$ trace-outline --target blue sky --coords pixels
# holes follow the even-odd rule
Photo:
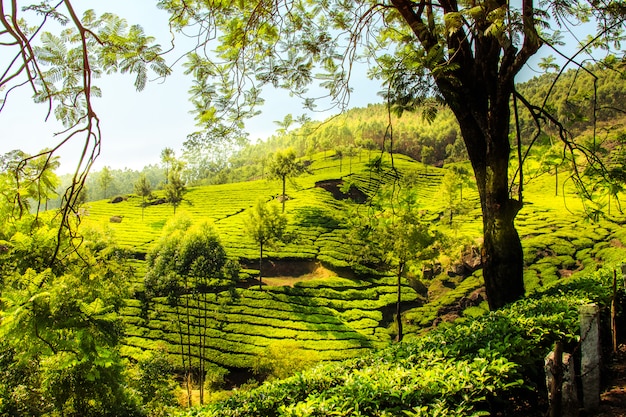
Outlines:
[[[132,76],[115,74],[102,77],[94,82],[103,90],[103,97],[94,101],[96,111],[101,121],[102,135],[102,149],[94,169],[98,170],[102,167],[141,169],[144,165],[159,163],[161,150],[168,146],[179,153],[188,134],[197,131],[187,93],[191,80],[183,76],[182,59],[174,68],[174,74],[166,79],[150,82],[142,92],[135,92]],[[9,102],[0,115],[0,128],[2,132],[0,143],[0,154],[18,148],[32,155],[45,147],[53,146],[57,141],[54,134],[62,130],[62,125],[52,118],[45,122],[47,107],[42,104],[34,104],[30,97],[31,91],[27,88],[22,88],[11,95]],[[156,37],[164,50],[168,48],[170,37],[167,25],[168,14],[155,7],[153,0],[108,0],[104,3],[93,0],[83,0],[73,3],[82,10],[94,8],[99,14],[107,10],[125,18],[130,24],[139,23],[146,33]],[[274,121],[282,120],[290,112],[295,118],[303,113],[300,100],[289,96],[286,91],[264,91],[265,105],[261,108],[262,114],[246,124],[251,140],[266,138],[274,132],[277,126]],[[366,79],[364,68],[354,74],[360,81],[351,101],[351,106],[361,106],[380,101],[376,94],[380,88],[373,82]],[[69,172],[75,168],[73,163],[79,155],[82,142],[78,137],[76,142],[64,147],[61,153],[61,172]],[[175,51],[167,59],[171,64],[181,55]],[[320,120],[331,114],[311,115]],[[3,56],[0,54],[0,62],[4,68]]]
[[[120,169],[125,168],[140,169],[145,165],[159,163],[161,150],[168,146],[179,153],[186,136],[197,129],[190,111],[187,93],[191,81],[182,75],[182,60],[174,68],[174,74],[164,82],[158,81],[150,82],[142,93],[135,92],[132,76],[123,75],[105,76],[95,82],[103,90],[103,97],[95,100],[95,108],[100,118],[103,138],[102,150],[94,169],[98,170],[104,166]],[[6,107],[0,114],[0,129],[2,136],[0,143],[0,154],[18,148],[28,153],[34,154],[44,147],[52,147],[58,140],[54,134],[62,130],[62,126],[51,117],[46,123],[45,118],[47,109],[45,105],[32,103],[30,89],[24,88],[12,94]],[[167,29],[167,13],[157,9],[153,0],[109,0],[105,2],[94,0],[81,0],[73,3],[82,9],[93,8],[99,13],[110,11],[127,19],[130,24],[138,23],[166,49],[169,42],[169,33]],[[246,124],[251,140],[269,137],[276,128],[274,121],[283,120],[285,115],[291,113],[295,117],[303,113],[300,101],[283,91],[266,91],[264,95],[266,102],[262,109],[262,114]],[[354,108],[381,101],[376,93],[382,88],[374,82],[366,79],[365,68],[357,68],[354,73],[355,87],[350,103]],[[66,146],[61,153],[61,173],[72,171],[80,151],[81,139]],[[520,77],[529,78],[536,74],[529,67]],[[181,55],[175,51],[167,59],[171,64]],[[314,119],[323,119],[331,114],[313,114]],[[0,54],[0,64],[4,69],[6,57]]]

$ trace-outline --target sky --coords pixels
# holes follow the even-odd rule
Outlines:
[[[136,92],[133,85],[134,77],[127,75],[106,75],[95,82],[103,90],[103,97],[94,101],[95,109],[101,121],[102,137],[102,148],[93,170],[98,170],[105,166],[115,169],[129,168],[139,170],[146,165],[160,163],[160,152],[167,147],[172,148],[179,156],[186,136],[198,129],[193,118],[187,92],[191,84],[191,79],[183,76],[182,61],[173,66],[174,74],[164,81],[158,80],[151,81],[142,92]],[[63,126],[51,117],[46,121],[47,105],[32,103],[30,89],[23,88],[11,94],[8,103],[0,114],[0,155],[15,149],[20,149],[32,155],[47,147],[53,146],[59,141],[55,134],[63,130]],[[81,11],[92,7],[99,14],[105,11],[113,12],[124,18],[131,24],[138,23],[166,49],[170,39],[167,23],[168,15],[154,6],[154,0],[109,0],[105,2],[94,0],[82,0],[73,2]],[[288,113],[296,117],[304,113],[300,100],[289,96],[286,91],[267,91],[263,96],[266,101],[260,116],[246,123],[250,141],[270,137],[277,127],[274,121],[281,121]],[[350,107],[363,107],[370,103],[377,103],[381,101],[377,93],[382,88],[374,81],[368,80],[365,75],[366,68],[355,68],[353,76],[356,81],[350,103]],[[74,171],[83,139],[78,137],[75,142],[64,146],[59,154],[61,158],[60,174]],[[530,78],[536,74],[531,66],[521,74],[521,78]],[[175,51],[166,59],[172,64],[181,54]],[[310,115],[317,120],[322,120],[333,113]],[[4,69],[6,57],[0,50],[0,67]]]
[[[189,134],[198,130],[187,95],[192,80],[183,75],[182,60],[173,67],[173,74],[165,80],[152,80],[142,92],[137,92],[133,85],[134,77],[127,74],[106,75],[94,82],[103,92],[103,96],[94,100],[95,109],[101,122],[102,136],[102,150],[93,169],[98,170],[105,166],[116,169],[130,168],[140,170],[144,165],[160,163],[160,152],[167,147],[172,148],[180,156],[183,143]],[[12,93],[6,106],[0,114],[0,155],[17,148],[34,155],[45,147],[56,145],[58,139],[54,134],[63,130],[62,125],[51,117],[46,121],[47,105],[32,103],[30,88],[23,88]],[[99,14],[105,11],[113,12],[124,18],[131,24],[139,23],[146,33],[155,37],[163,49],[167,49],[170,39],[167,23],[168,14],[156,8],[153,0],[108,0],[104,2],[93,0],[81,0],[73,3],[82,10],[93,8]],[[246,130],[250,133],[249,140],[266,139],[277,129],[276,121],[282,121],[288,113],[296,117],[304,113],[300,100],[289,96],[287,91],[264,91],[265,104],[261,109],[261,115],[246,123]],[[365,68],[359,68],[354,75],[359,81],[351,100],[351,107],[357,107],[380,101],[376,93],[381,89],[374,82],[366,79]],[[78,138],[75,142],[63,147],[60,153],[61,159],[60,173],[73,171],[82,145],[82,138]],[[166,58],[171,65],[181,54],[175,51]],[[331,113],[310,115],[320,121],[332,114]],[[6,56],[0,55],[0,64],[4,69]]]

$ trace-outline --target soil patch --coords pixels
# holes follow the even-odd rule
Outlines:
[[[358,203],[362,203],[367,201],[367,195],[357,187],[352,184],[347,192],[342,191],[341,189],[343,185],[343,180],[326,180],[322,181],[316,182],[315,186],[324,189],[332,194],[335,199],[340,200],[350,199]]]
[[[601,400],[600,407],[597,413],[592,415],[598,417],[626,417],[626,344],[620,344],[618,351],[610,361],[608,365],[608,382],[607,387],[601,396]]]
[[[289,277],[297,277],[310,274],[317,270],[320,265],[319,262],[313,261],[279,261],[268,259],[263,261],[263,278],[282,277],[286,276]],[[258,263],[245,266],[247,267],[258,268]]]
[[[292,286],[298,282],[329,278],[337,276],[336,274],[318,263],[314,262],[308,262],[306,266],[301,265],[289,270],[289,268],[284,268],[281,270],[282,274],[274,274],[271,276],[263,277],[263,283],[267,286]]]

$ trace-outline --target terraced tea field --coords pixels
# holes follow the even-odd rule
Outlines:
[[[164,351],[181,367],[181,329],[191,329],[192,356],[200,355],[199,339],[206,336],[205,356],[216,365],[229,370],[253,367],[255,359],[273,346],[285,342],[296,343],[301,353],[322,360],[340,360],[361,355],[364,351],[392,343],[394,305],[396,298],[395,278],[381,273],[355,274],[350,267],[354,261],[346,229],[346,218],[367,208],[337,192],[340,180],[349,181],[365,196],[373,196],[381,186],[413,170],[414,186],[420,208],[451,240],[479,244],[481,222],[476,190],[466,189],[463,197],[469,209],[455,219],[455,227],[447,225],[441,183],[445,170],[422,165],[403,156],[394,156],[395,169],[375,173],[367,167],[364,154],[353,159],[350,173],[344,160],[341,174],[337,159],[319,154],[313,160],[309,173],[288,183],[286,210],[294,240],[266,252],[267,278],[262,290],[254,278],[258,262],[258,248],[246,234],[245,224],[249,211],[259,199],[275,203],[281,190],[281,182],[260,180],[242,183],[189,188],[177,212],[184,212],[195,221],[211,220],[229,256],[238,258],[244,267],[243,281],[234,294],[186,295],[180,303],[193,307],[190,315],[183,314],[165,298],[154,298],[148,302],[143,297],[143,279],[146,272],[145,255],[160,236],[164,225],[175,212],[170,204],[147,205],[142,215],[141,198],[130,195],[117,205],[104,201],[89,203],[83,224],[111,229],[118,243],[134,253],[135,280],[132,284],[137,298],[129,300],[123,312],[127,325],[124,353],[130,356],[140,355],[144,349]],[[527,186],[527,204],[519,215],[517,223],[523,242],[527,267],[525,275],[528,291],[581,271],[595,268],[599,261],[624,260],[626,236],[619,220],[590,223],[580,217],[575,197],[552,197],[547,195],[549,177]],[[406,279],[401,290],[409,331],[431,326],[435,319],[482,285],[480,270],[467,277],[447,273],[447,267],[459,260],[448,254],[437,277],[422,282],[427,288],[418,292]],[[484,304],[469,310],[477,315]],[[110,222],[113,215],[122,219],[119,223]]]

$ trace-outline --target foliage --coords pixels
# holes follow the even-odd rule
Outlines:
[[[129,25],[127,21],[111,13],[103,13],[100,17],[92,10],[87,10],[80,18],[70,1],[54,4],[47,2],[14,4],[2,9],[4,18],[0,20],[0,38],[4,56],[8,56],[0,76],[0,112],[4,109],[9,95],[22,88],[30,89],[31,96],[35,102],[45,104],[48,109],[47,118],[52,115],[63,124],[64,128],[59,134],[59,142],[38,154],[51,161],[59,148],[68,142],[82,141],[83,151],[69,185],[61,194],[65,196],[62,202],[62,227],[70,227],[70,213],[76,212],[79,197],[95,158],[100,153],[101,137],[100,121],[92,100],[102,94],[95,82],[102,74],[119,72],[135,75],[135,89],[143,90],[151,72],[162,78],[171,72],[162,55],[162,49],[137,25]]]
[[[262,273],[263,251],[264,249],[284,240],[285,234],[285,230],[287,223],[287,218],[278,212],[278,208],[274,205],[269,205],[260,199],[249,213],[249,216],[245,225],[247,233],[254,242],[259,245],[259,282],[261,285],[262,279]]]
[[[123,333],[123,324],[118,313],[126,296],[126,284],[131,272],[125,262],[126,254],[114,246],[107,237],[94,231],[84,231],[80,247],[63,235],[62,248],[65,257],[62,264],[50,267],[47,263],[53,250],[58,223],[48,216],[40,216],[37,222],[28,214],[15,222],[4,218],[3,226],[6,249],[2,254],[4,282],[0,289],[0,335],[4,341],[2,347],[8,369],[13,370],[0,383],[0,415],[41,415],[98,416],[133,415],[135,407],[124,387],[123,362],[119,353],[119,346]]]
[[[141,174],[138,179],[134,186],[135,192],[137,195],[142,197],[142,221],[145,207],[145,197],[151,197],[152,193],[152,187],[145,174]]]
[[[283,340],[271,344],[264,349],[256,358],[253,367],[254,372],[264,380],[271,379],[284,379],[296,373],[311,367],[319,361],[318,353],[315,351],[305,350],[298,342],[290,340]]]
[[[191,402],[191,384],[194,373],[198,375],[200,390],[200,402],[204,402],[204,383],[206,363],[210,359],[207,347],[209,311],[208,294],[215,294],[216,299],[223,291],[232,290],[238,276],[238,265],[228,259],[217,235],[210,224],[204,222],[194,226],[185,215],[173,218],[164,229],[164,235],[148,256],[149,267],[144,283],[149,297],[164,296],[168,298],[168,302],[175,307],[180,351],[187,392],[187,399]],[[198,346],[198,352],[192,353],[192,346]]]
[[[143,355],[137,362],[127,366],[126,372],[130,387],[136,391],[142,405],[143,410],[146,416],[151,417],[164,417],[177,405],[174,393],[177,386],[173,376],[174,370],[173,365],[166,355],[164,348],[156,351],[147,351]]]
[[[365,230],[360,232],[362,241],[369,242],[366,246],[375,253],[375,257],[381,259],[388,269],[394,270],[397,280],[396,324],[397,340],[402,340],[403,332],[401,312],[401,284],[403,276],[410,266],[438,256],[444,243],[443,235],[432,229],[430,224],[426,222],[420,214],[413,193],[401,190],[402,197],[388,207],[381,208],[379,212],[374,213],[374,218],[367,225]]]
[[[523,204],[523,186],[518,186],[516,196],[510,191],[523,175],[524,165],[520,163],[520,175],[510,175],[511,139],[511,121],[521,105],[528,111],[540,133],[547,123],[556,126],[561,140],[572,155],[579,155],[595,166],[602,166],[593,152],[569,135],[567,120],[560,119],[546,104],[545,97],[536,102],[530,102],[515,89],[515,77],[544,44],[559,50],[560,26],[570,27],[595,18],[598,33],[567,61],[588,72],[592,72],[574,59],[579,53],[600,50],[607,51],[602,65],[618,68],[619,59],[613,56],[624,37],[624,11],[620,2],[598,3],[593,1],[581,2],[571,7],[559,1],[515,4],[492,2],[416,2],[408,0],[395,0],[390,3],[329,1],[319,4],[306,1],[279,1],[252,8],[245,2],[226,4],[184,3],[164,1],[160,4],[173,15],[171,26],[180,31],[192,24],[210,22],[206,30],[198,34],[201,46],[217,32],[222,34],[211,52],[197,51],[189,57],[188,71],[195,79],[191,93],[198,121],[212,131],[240,125],[243,118],[257,114],[256,107],[262,103],[261,88],[268,85],[284,88],[301,97],[306,108],[312,111],[319,100],[308,95],[308,87],[316,82],[325,89],[332,104],[344,106],[350,94],[352,66],[362,56],[370,66],[370,74],[386,87],[382,94],[390,111],[400,115],[420,109],[425,119],[434,120],[439,104],[445,103],[454,114],[474,172],[483,215],[483,271],[490,308],[500,308],[524,295],[522,245],[513,221]],[[422,162],[432,163],[436,160],[433,147],[425,144],[420,150]],[[385,144],[393,143],[393,126],[388,123],[382,137]],[[351,141],[340,127],[333,135],[339,141]],[[521,143],[521,128],[516,130],[519,147]],[[520,161],[524,150],[518,148]],[[577,117],[577,111],[566,115]]]
[[[25,213],[29,212],[32,208],[40,209],[43,203],[47,209],[48,201],[55,197],[59,179],[54,171],[59,165],[58,157],[49,158],[45,156],[39,156],[33,157],[17,150],[0,156],[0,187],[1,193],[0,212],[18,218]]]
[[[392,310],[397,298],[395,277],[377,270],[382,264],[360,259],[369,269],[357,267],[351,256],[351,246],[346,234],[346,219],[353,219],[369,210],[369,205],[338,199],[315,183],[339,178],[339,163],[320,154],[312,155],[311,175],[301,179],[302,188],[294,191],[293,207],[287,215],[289,222],[288,232],[296,231],[299,238],[263,255],[279,268],[303,263],[314,266],[320,261],[324,267],[314,273],[318,277],[310,281],[296,273],[289,286],[281,287],[268,278],[263,292],[251,281],[242,283],[234,301],[225,293],[216,300],[210,295],[206,308],[208,315],[208,335],[206,345],[215,364],[227,368],[252,368],[256,356],[275,341],[297,338],[303,349],[317,351],[324,360],[338,360],[358,356],[373,348],[387,345],[395,331],[389,328]],[[591,223],[579,217],[579,208],[569,186],[556,199],[553,195],[554,177],[542,174],[527,183],[527,204],[516,220],[524,245],[526,293],[532,293],[558,281],[567,281],[572,274],[591,273],[609,257],[626,256],[622,243],[626,240],[620,221]],[[84,225],[111,225],[120,244],[136,253],[139,258],[158,242],[161,234],[190,227],[185,222],[197,223],[210,219],[227,253],[249,260],[258,259],[259,248],[245,232],[246,221],[259,196],[270,196],[280,193],[280,184],[257,180],[242,183],[190,188],[185,196],[188,203],[178,214],[181,222],[164,225],[171,216],[169,205],[149,205],[142,223],[139,198],[132,198],[115,205],[103,201],[90,203]],[[481,271],[450,277],[448,266],[461,261],[462,245],[446,251],[442,259],[442,275],[422,282],[427,287],[418,294],[403,277],[402,291],[404,327],[407,337],[431,327],[442,311],[455,308],[460,301],[483,285]],[[481,225],[475,188],[464,187],[463,198],[472,210],[457,214],[458,228],[449,230],[440,182],[448,170],[432,167],[426,172],[419,162],[394,154],[398,175],[420,202],[419,214],[434,228],[446,233],[451,242],[463,241],[476,245]],[[187,326],[185,314],[177,317],[174,304],[168,304],[167,298],[155,297],[145,304],[134,298],[123,311],[129,337],[125,341],[125,353],[133,357],[143,349],[157,350],[159,343],[167,343],[170,358],[177,369],[182,369],[177,323]],[[356,163],[350,183],[369,194],[396,180],[388,171],[379,174],[366,168],[367,151],[362,151],[362,162]],[[148,264],[138,260],[133,264],[138,272],[131,284],[141,293]],[[203,304],[190,299],[192,326],[202,314]],[[109,224],[109,216],[122,212],[126,216],[121,224]],[[193,336],[192,354],[199,353],[199,337]],[[242,272],[243,281],[259,273],[256,269]],[[408,272],[410,277],[420,277],[420,267]],[[565,259],[566,254],[576,262]],[[198,306],[199,315],[193,314]]]
[[[578,306],[588,302],[595,302],[605,306],[610,297],[608,283],[611,273],[611,269],[601,271],[594,277],[581,278],[565,285],[556,286],[498,311],[438,328],[426,334],[370,355],[336,364],[321,365],[286,379],[267,383],[252,391],[238,393],[229,399],[195,411],[193,415],[210,416],[280,416],[354,415],[375,416],[407,415],[418,416],[457,415],[462,416],[486,415],[502,406],[505,398],[513,392],[520,394],[527,390],[534,391],[545,355],[557,340],[565,341],[571,349],[578,339]]]
[[[295,151],[290,148],[288,150],[276,152],[273,156],[268,167],[268,173],[270,178],[276,178],[282,180],[282,194],[280,198],[282,199],[282,211],[285,212],[285,202],[287,198],[286,191],[286,180],[299,175],[305,171],[305,167],[301,161],[297,161]]]
[[[164,165],[165,173],[166,184],[169,183],[170,168],[172,168],[176,162],[176,158],[174,150],[171,148],[167,147],[162,150],[160,155],[162,164]]]
[[[167,201],[173,206],[175,215],[177,208],[183,200],[183,195],[186,189],[184,182],[181,175],[181,171],[180,167],[176,167],[171,169],[169,173],[167,183],[165,187],[165,193]]]
[[[102,198],[106,199],[111,195],[111,191],[115,186],[113,182],[113,177],[111,173],[109,168],[105,166],[99,173],[98,181],[100,186],[103,191]]]

